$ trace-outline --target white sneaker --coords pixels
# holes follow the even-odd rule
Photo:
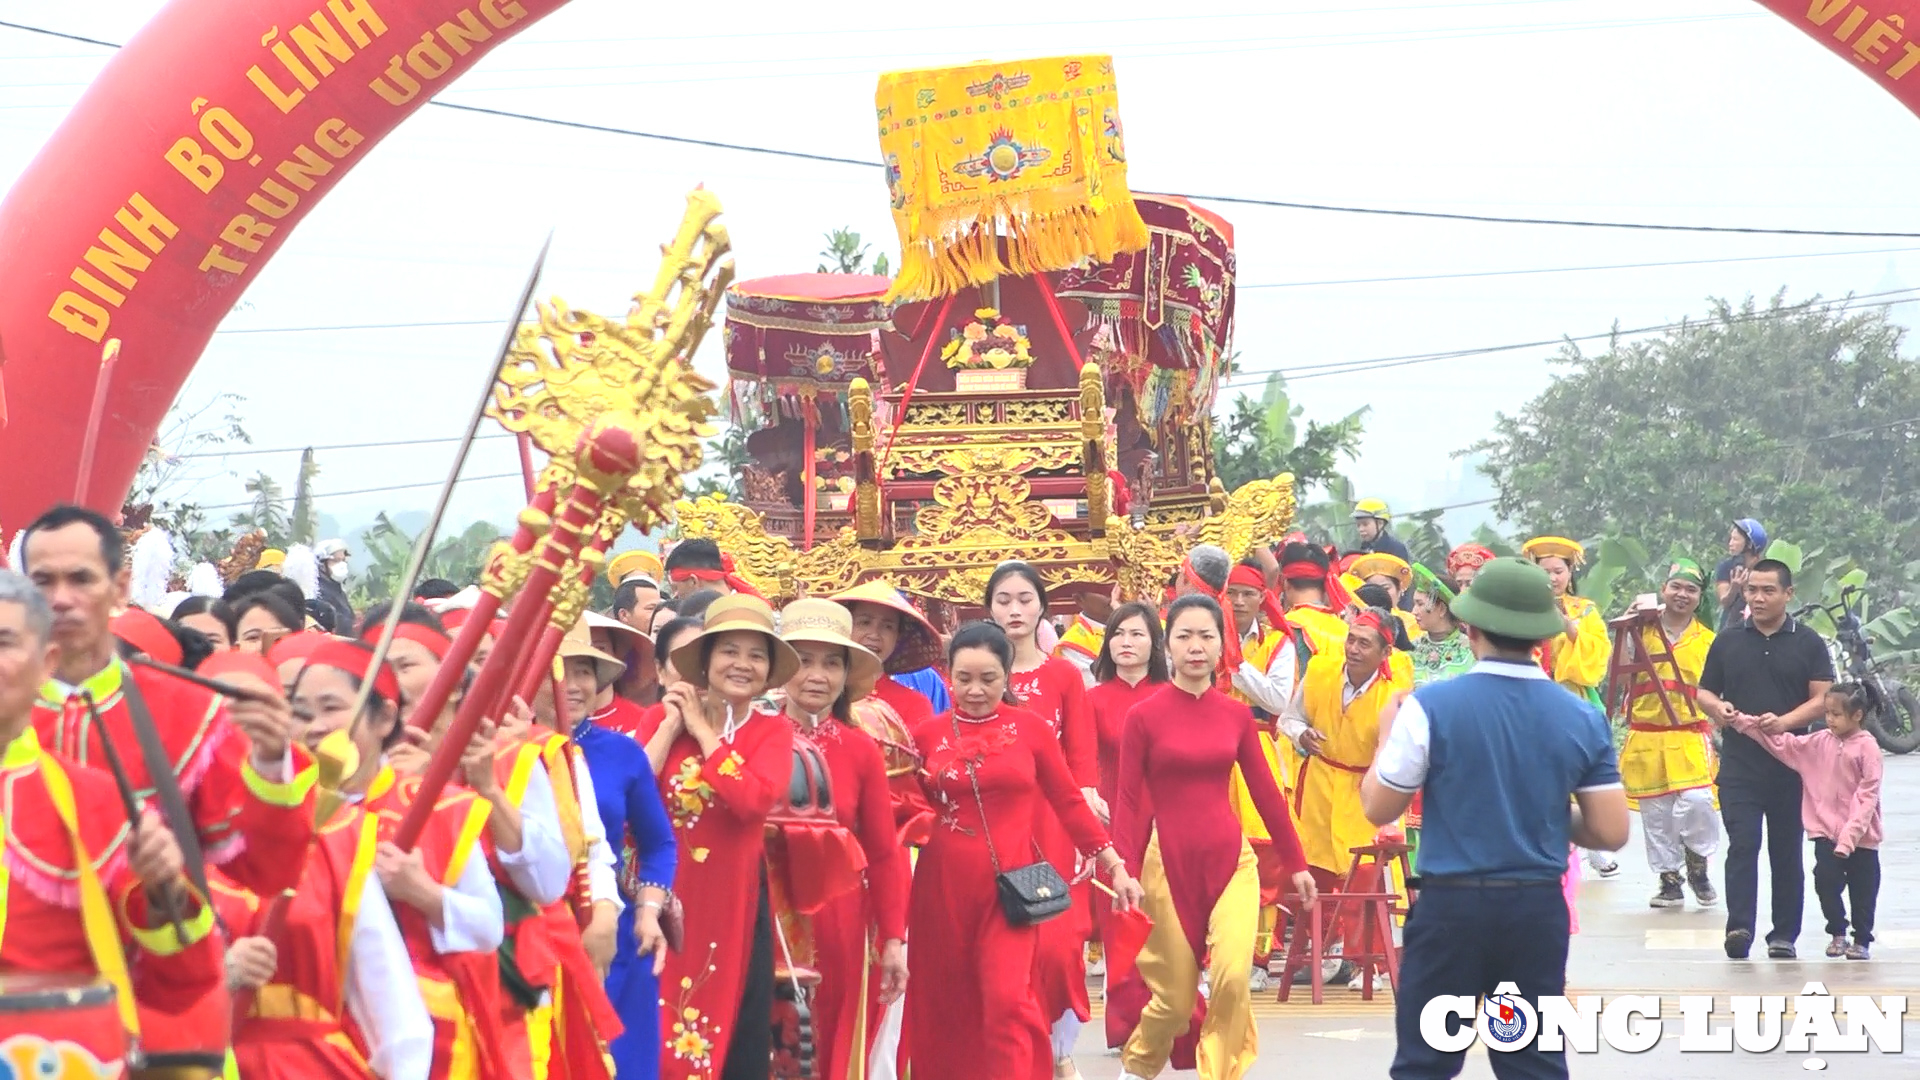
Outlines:
[[[1337,978],[1343,961],[1342,954],[1343,945],[1339,942],[1335,942],[1323,951],[1322,977],[1323,981],[1330,982]]]
[[[1086,963],[1086,971],[1089,977],[1097,977],[1104,976],[1106,971],[1106,966],[1103,958]]]
[[[1385,971],[1375,970],[1373,977],[1373,988],[1376,993],[1390,989],[1390,982]],[[1364,974],[1357,971],[1347,985],[1348,989],[1356,992],[1363,989],[1364,981]]]
[[[1249,983],[1251,993],[1263,993],[1269,989],[1269,973],[1265,968],[1256,966],[1252,970]]]

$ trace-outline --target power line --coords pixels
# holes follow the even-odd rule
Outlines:
[[[1670,331],[1690,326],[1714,325],[1700,320],[1687,320],[1631,329],[1614,329],[1606,332],[1492,346],[1428,353],[1267,369],[1244,369],[1222,378],[1222,384],[1230,384],[1249,377],[1279,375],[1291,382],[1312,378],[1361,373],[1523,349],[1548,347],[1568,343]],[[1920,302],[1920,296],[1861,304],[1856,302],[1920,291],[1918,287],[1856,296],[1832,306],[1839,310],[1851,310],[1858,306],[1881,307]],[[1728,323],[1746,323],[1791,316],[1800,312],[1798,308],[1734,315],[1722,321]]]
[[[1077,27],[1170,22],[1193,22],[1276,17],[1306,17],[1322,15],[1352,16],[1360,14],[1476,8],[1515,8],[1544,3],[1568,3],[1577,0],[1493,0],[1489,2],[1408,5],[1263,12],[1186,14],[1175,15],[1003,23],[973,23],[938,26],[872,27],[803,30],[793,29],[738,33],[655,36],[636,38],[549,39],[519,41],[522,45],[545,46],[591,44],[613,44],[638,41],[650,43],[778,37],[782,39],[807,36],[903,33],[922,34],[956,30],[1010,29],[1028,30],[1051,27]]]
[[[444,478],[416,483],[391,485],[353,490],[313,494],[312,499],[336,498],[439,486],[444,483]],[[512,472],[460,478],[461,484],[506,479],[523,479],[523,473],[516,471]],[[205,512],[246,508],[255,505],[254,499],[241,502],[200,507]]]
[[[121,44],[70,33],[6,21],[0,21],[0,26],[21,31],[114,49],[122,48]]]
[[[294,453],[351,450],[441,444],[459,442],[460,436],[396,440],[386,440],[327,445],[313,445],[210,451],[168,455],[172,460],[190,460]],[[500,432],[475,436],[476,441],[517,437],[511,432]]]
[[[434,100],[429,105],[442,108],[570,128],[709,148],[879,169],[881,162],[836,156],[663,134],[562,119],[537,116],[505,110]]]
[[[1786,260],[1920,251],[1912,246],[1835,252],[1823,252],[1616,264],[1449,273],[1236,285],[1237,290],[1258,290],[1422,281],[1489,277],[1619,270]]]
[[[1748,14],[1699,15],[1663,18],[1434,28],[1307,35],[1297,33],[1278,36],[1126,43],[1103,49],[1118,60],[1131,60],[1236,55],[1252,53],[1442,41],[1647,27],[1704,22],[1770,18],[1764,11]],[[667,61],[651,66],[655,69],[692,69],[696,71],[746,67],[751,70],[660,78],[505,84],[463,87],[462,93],[505,93],[547,89],[594,89],[747,80],[819,78],[872,74],[872,65],[821,70],[821,63],[885,60],[893,67],[908,61],[919,64],[973,58],[950,50],[924,49],[867,54],[809,56],[801,59],[770,61],[762,58]],[[632,70],[631,64],[591,67],[551,66],[517,69],[489,69],[489,74],[519,73],[572,75],[583,70]],[[768,70],[780,64],[804,65],[796,70]]]
[[[1378,207],[1364,207],[1222,195],[1184,194],[1180,197],[1202,201],[1314,212],[1366,215],[1491,224],[1500,224],[1714,234],[1755,235],[1824,236],[1857,238],[1920,239],[1920,232],[1800,229],[1764,227],[1689,225],[1489,215]],[[430,106],[560,127],[739,152],[869,168],[880,168],[878,161],[649,132],[499,109],[434,100]],[[111,48],[120,45],[78,35],[0,20],[1,27]]]
[[[1798,229],[1763,227],[1690,225],[1502,216],[1373,207],[1360,207],[1206,194],[1181,194],[1183,198],[1200,201],[1309,211],[1483,223],[1723,234],[1820,236],[1867,238],[1920,238],[1920,232],[1901,232]]]

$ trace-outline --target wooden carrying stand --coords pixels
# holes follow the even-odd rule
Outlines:
[[[1638,687],[1648,686],[1660,702],[1669,724],[1679,728],[1683,719],[1668,692],[1688,694],[1692,687],[1664,680],[1658,665],[1664,662],[1667,671],[1679,676],[1680,667],[1659,621],[1659,609],[1641,609],[1609,621],[1612,632],[1612,647],[1605,700],[1608,717],[1624,716],[1632,698],[1646,692]],[[1642,630],[1649,627],[1656,631],[1657,648],[1650,650]]]

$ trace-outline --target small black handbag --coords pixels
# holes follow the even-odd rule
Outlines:
[[[980,813],[983,833],[995,873],[996,890],[1004,914],[1010,925],[1017,927],[1036,925],[1066,912],[1072,903],[1068,884],[1059,871],[1043,858],[1033,863],[1007,870],[1002,869],[987,824],[987,817],[973,761],[967,761],[966,766]],[[956,742],[959,736],[957,717],[954,722]]]

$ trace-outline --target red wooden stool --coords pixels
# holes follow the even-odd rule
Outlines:
[[[1398,838],[1376,838],[1375,843],[1350,849],[1353,857],[1344,885],[1350,889],[1357,885],[1363,859],[1371,859],[1373,865],[1384,869],[1387,865],[1397,862],[1401,873],[1401,881],[1405,884],[1414,880],[1410,862],[1411,845]],[[1417,896],[1413,887],[1409,883],[1404,904],[1396,906],[1392,913],[1403,918]],[[1404,836],[1395,828],[1392,837]]]
[[[1372,1001],[1374,974],[1385,970],[1390,986],[1398,991],[1399,949],[1393,942],[1393,916],[1406,914],[1410,901],[1385,884],[1385,867],[1398,860],[1405,881],[1410,875],[1407,844],[1389,840],[1350,849],[1354,857],[1340,892],[1322,894],[1313,908],[1303,914],[1294,911],[1294,928],[1281,973],[1278,1001],[1289,1001],[1294,974],[1302,960],[1308,965],[1312,1003],[1324,1003],[1324,978],[1322,964],[1325,957],[1324,928],[1330,917],[1324,914],[1331,907],[1337,916],[1339,905],[1358,905],[1359,942],[1343,942],[1342,959],[1355,963],[1360,973],[1362,999]],[[1369,859],[1369,885],[1379,881],[1378,891],[1358,891],[1353,887],[1361,882],[1363,859]]]

